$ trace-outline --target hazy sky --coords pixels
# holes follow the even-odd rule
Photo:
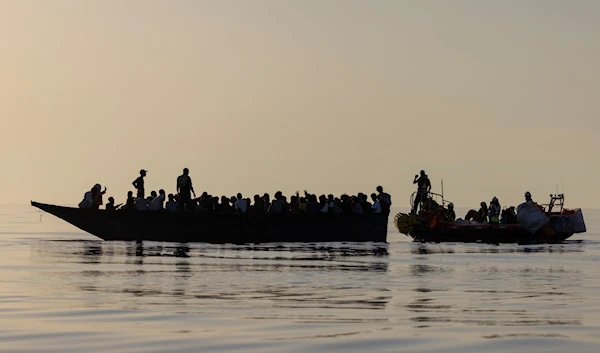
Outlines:
[[[421,169],[428,171],[436,192],[443,177],[446,196],[460,207],[473,207],[498,195],[503,205],[519,203],[527,189],[541,202],[564,180],[568,206],[597,208],[600,197],[600,120],[600,1],[399,1],[306,0],[292,1],[164,1],[0,0],[0,166],[0,203],[25,203],[31,200],[74,206],[95,182],[108,186],[108,194],[122,202],[140,168],[148,168],[147,189],[174,192],[176,178],[184,167],[189,167],[196,190],[230,196],[239,191],[247,194],[308,189],[315,193],[372,192],[380,183],[392,194],[394,205],[406,205],[413,190],[412,178]]]

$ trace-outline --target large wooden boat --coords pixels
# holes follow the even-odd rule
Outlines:
[[[300,242],[386,242],[387,238],[388,214],[334,215],[324,213],[312,214],[241,214],[210,212],[199,213],[155,211],[113,211],[73,208],[40,203],[32,201],[31,205],[51,214],[79,228],[104,240],[114,240],[135,241],[139,240],[179,242],[236,243]]]
[[[400,233],[406,234],[419,242],[465,242],[533,244],[538,243],[555,243],[564,241],[576,233],[581,233],[586,231],[583,215],[580,209],[569,210],[563,207],[564,201],[564,194],[551,195],[551,200],[549,204],[537,206],[547,217],[547,222],[541,227],[533,232],[519,223],[511,224],[491,224],[476,222],[468,222],[460,220],[456,222],[450,222],[443,220],[443,213],[448,210],[444,207],[447,202],[442,195],[432,193],[429,198],[441,196],[441,203],[434,202],[435,208],[424,207],[417,215],[400,213],[394,218],[394,223]],[[413,195],[411,202],[415,199]]]

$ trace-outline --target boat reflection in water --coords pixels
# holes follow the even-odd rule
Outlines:
[[[60,241],[39,241],[36,249],[34,261],[44,263],[51,262],[60,267],[75,264],[76,268],[56,275],[68,278],[78,278],[72,288],[59,288],[85,299],[85,306],[104,309],[147,310],[198,317],[198,322],[224,317],[248,320],[274,320],[299,324],[333,324],[330,334],[345,334],[389,330],[443,330],[477,326],[482,338],[495,338],[522,336],[557,337],[570,336],[565,327],[583,325],[582,311],[568,309],[583,298],[582,290],[585,276],[580,268],[555,260],[559,257],[569,258],[584,253],[583,245],[575,242],[567,244],[530,246],[475,244],[371,243],[343,243],[228,245],[142,242]],[[280,339],[302,336],[281,333],[272,335]],[[51,287],[57,281],[41,278],[41,282]],[[367,326],[347,326],[360,323]]]
[[[558,264],[547,266],[539,262],[549,253],[564,256],[585,252],[578,241],[569,244],[530,246],[523,246],[475,244],[414,244],[410,249],[414,262],[408,265],[407,275],[413,278],[412,293],[402,306],[409,314],[414,328],[470,326],[496,327],[482,335],[486,338],[527,337],[567,337],[560,327],[582,325],[583,318],[580,311],[568,310],[569,306],[583,299],[581,289],[584,283],[584,275],[581,269]],[[523,326],[531,328],[524,331]]]

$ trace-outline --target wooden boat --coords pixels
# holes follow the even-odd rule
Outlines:
[[[549,204],[538,206],[547,216],[548,222],[534,232],[530,232],[521,224],[489,224],[474,222],[459,221],[455,222],[445,222],[441,216],[445,209],[443,205],[447,203],[440,194],[431,194],[430,197],[441,197],[442,203],[434,202],[436,210],[424,208],[416,215],[399,213],[394,219],[394,223],[400,232],[409,236],[419,242],[465,242],[533,244],[538,243],[555,243],[564,241],[576,233],[586,232],[582,211],[578,209],[569,210],[564,208],[564,194],[551,195],[551,200]]]
[[[387,238],[388,214],[334,215],[324,213],[312,214],[241,214],[210,212],[199,213],[155,211],[114,211],[83,209],[45,204],[32,201],[31,205],[51,214],[79,228],[104,240],[139,241],[137,240],[180,242],[235,243],[235,244],[277,242],[386,242]]]

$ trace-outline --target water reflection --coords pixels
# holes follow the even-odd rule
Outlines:
[[[497,245],[483,244],[455,243],[436,244],[420,243],[411,243],[412,246],[410,250],[411,254],[419,255],[440,254],[469,253],[488,253],[492,254],[523,253],[576,253],[585,251],[585,247],[582,241],[567,241],[560,244],[545,244],[532,246],[532,245],[501,244]]]

